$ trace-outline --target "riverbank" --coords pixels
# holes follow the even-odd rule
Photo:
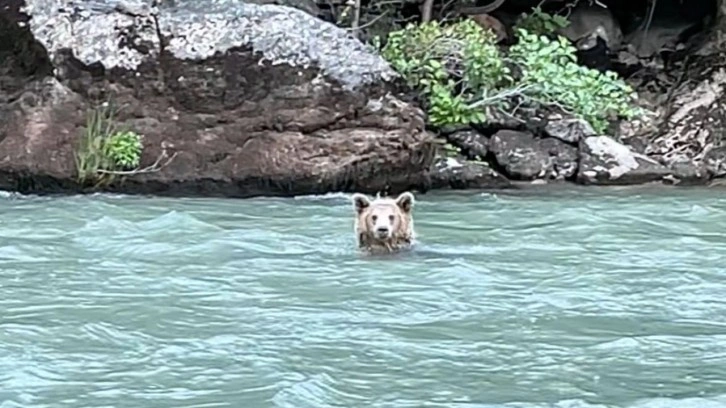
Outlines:
[[[218,2],[201,10],[190,4],[159,7],[139,1],[127,1],[115,6],[64,5],[54,1],[16,0],[0,11],[0,39],[13,47],[0,48],[0,189],[35,194],[106,192],[176,196],[216,196],[241,197],[321,194],[335,191],[395,194],[405,190],[472,189],[490,190],[519,188],[529,183],[542,184],[623,185],[651,183],[674,185],[704,185],[726,175],[726,148],[722,147],[720,131],[726,76],[718,59],[721,45],[707,42],[687,61],[673,64],[661,73],[673,83],[654,98],[643,92],[639,103],[655,114],[645,120],[622,121],[610,134],[596,133],[588,123],[562,112],[524,107],[511,115],[489,116],[488,124],[431,129],[426,112],[386,61],[342,28],[322,21],[307,12],[283,6]],[[639,91],[652,86],[653,80],[640,82]]]

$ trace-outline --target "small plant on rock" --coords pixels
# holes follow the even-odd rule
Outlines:
[[[140,136],[134,132],[130,131],[113,133],[108,139],[106,143],[106,154],[117,167],[124,170],[130,170],[136,168],[140,165],[141,154],[143,147]]]
[[[133,170],[139,166],[143,147],[140,136],[133,132],[127,131],[117,131],[112,111],[107,105],[100,108],[91,110],[88,114],[87,123],[76,153],[76,163],[79,183],[84,184],[91,182],[97,185],[106,184],[112,182],[115,171]]]

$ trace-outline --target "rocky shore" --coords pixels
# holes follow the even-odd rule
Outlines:
[[[496,118],[484,128],[441,129],[438,133],[426,128],[425,113],[402,88],[396,74],[384,60],[344,30],[305,11],[283,5],[242,3],[230,0],[157,6],[139,0],[103,3],[59,0],[3,0],[0,4],[0,130],[0,189],[28,193],[71,193],[88,191],[241,197],[310,194],[345,191],[397,193],[404,190],[513,188],[517,182],[537,183],[560,182],[607,185],[659,182],[682,185],[702,184],[726,175],[726,148],[722,146],[726,65],[718,58],[724,46],[715,40],[700,45],[687,62],[663,71],[673,84],[669,93],[645,100],[654,115],[647,119],[622,124],[610,134],[596,134],[587,123],[561,112],[520,111],[516,116]],[[144,136],[140,172],[122,173],[104,186],[83,184],[78,180],[77,147],[90,110],[109,103],[121,108],[113,121]],[[709,36],[716,39],[722,28],[718,22]]]

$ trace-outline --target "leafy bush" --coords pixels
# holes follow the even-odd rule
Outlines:
[[[520,82],[527,87],[527,95],[541,103],[556,105],[588,121],[596,131],[604,131],[607,127],[607,120],[610,116],[617,115],[629,118],[636,114],[637,110],[630,105],[635,91],[611,71],[604,73],[577,64],[575,49],[568,40],[561,36],[554,40],[542,35],[531,34],[521,28],[518,33],[519,42],[510,49],[510,57],[521,69],[522,74]]]
[[[390,33],[386,44],[382,51],[382,56],[407,80],[408,84],[421,90],[428,99],[430,120],[435,125],[476,122],[481,122],[486,118],[481,110],[471,107],[471,103],[486,89],[495,88],[511,79],[509,69],[495,44],[495,36],[489,31],[484,30],[470,19],[457,24],[444,26],[437,22],[432,22],[416,26],[411,24],[402,30]]]
[[[127,170],[139,167],[142,148],[141,137],[136,133],[129,131],[124,132],[118,132],[113,134],[107,139],[105,147],[106,156],[109,157],[116,167]]]
[[[134,132],[126,131],[118,131],[113,120],[113,115],[110,108],[105,107],[89,111],[86,128],[80,139],[79,145],[75,156],[79,183],[94,182],[98,185],[112,181],[115,172],[134,169],[139,166],[143,146],[141,142],[141,137]]]
[[[426,97],[430,123],[438,126],[485,122],[486,108],[495,106],[503,109],[516,95],[526,102],[555,105],[590,122],[596,131],[602,132],[607,128],[608,119],[614,116],[632,117],[637,111],[631,105],[635,92],[612,72],[604,73],[577,64],[575,49],[565,37],[550,38],[545,35],[531,34],[524,26],[546,33],[551,33],[568,22],[537,10],[532,16],[520,19],[517,31],[518,43],[510,48],[508,55],[504,55],[496,45],[494,33],[483,29],[470,19],[444,26],[437,22],[408,26],[404,29],[390,33],[386,44],[381,51],[382,56],[404,77],[408,84],[419,90]]]
[[[549,35],[554,33],[559,29],[566,28],[569,24],[569,20],[563,16],[555,15],[551,15],[542,11],[540,7],[536,7],[530,14],[522,14],[515,25],[515,29],[522,29],[530,33],[534,33],[542,35]]]

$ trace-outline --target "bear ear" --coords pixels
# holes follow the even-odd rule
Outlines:
[[[352,199],[354,206],[355,209],[357,213],[360,213],[370,206],[371,203],[369,199],[365,195],[358,193],[356,193],[352,195]]]
[[[396,200],[396,204],[406,213],[411,212],[414,204],[414,197],[412,193],[408,192],[404,192],[398,196]]]

